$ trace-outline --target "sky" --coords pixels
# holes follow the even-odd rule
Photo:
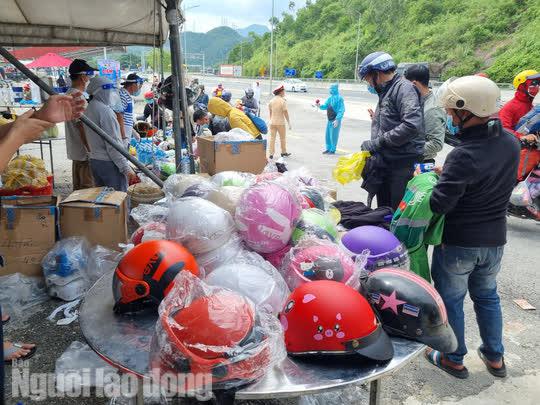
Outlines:
[[[189,31],[202,32],[206,32],[218,26],[227,25],[236,28],[244,28],[252,24],[258,24],[267,25],[272,13],[272,0],[183,0],[182,5],[186,10],[186,29]],[[289,0],[275,0],[275,15],[280,18],[283,11],[288,11]],[[305,0],[295,0],[296,8],[305,6]]]

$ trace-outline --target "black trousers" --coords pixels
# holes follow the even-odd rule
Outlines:
[[[389,169],[386,174],[382,185],[376,195],[377,197],[377,203],[378,207],[386,206],[391,207],[395,212],[404,195],[407,184],[412,178],[414,173],[414,168],[411,166]]]

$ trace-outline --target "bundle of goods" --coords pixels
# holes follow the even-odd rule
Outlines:
[[[140,162],[146,165],[154,163],[161,160],[167,160],[168,156],[166,152],[160,148],[156,147],[151,139],[145,138],[140,141],[141,142],[136,143],[135,148],[137,153],[137,157]]]
[[[133,208],[140,204],[152,204],[160,200],[165,196],[162,190],[158,187],[152,183],[146,182],[141,182],[129,186],[128,190],[128,194],[130,198],[131,203],[131,207]]]
[[[52,178],[46,170],[44,160],[28,155],[22,155],[12,159],[9,163],[6,169],[2,175],[2,181],[3,187],[0,191],[0,195],[52,195]]]

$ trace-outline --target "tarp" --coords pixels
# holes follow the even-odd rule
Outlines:
[[[165,13],[158,0],[99,0],[85,1],[63,0],[0,0],[0,46],[27,46],[38,45],[43,46],[66,45],[104,46],[123,45],[144,45],[149,46],[158,45],[167,38],[160,33],[167,33]]]
[[[72,60],[56,54],[54,53],[48,53],[27,64],[26,63],[26,67],[31,68],[40,68],[61,67],[66,67],[71,64]]]

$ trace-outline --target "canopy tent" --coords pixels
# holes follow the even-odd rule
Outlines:
[[[52,89],[9,53],[5,46],[59,45],[102,46],[135,45],[162,46],[166,38],[165,32],[168,25],[170,36],[172,60],[173,126],[175,141],[176,170],[180,171],[181,149],[181,133],[180,116],[183,119],[191,172],[194,173],[191,126],[187,109],[187,98],[184,86],[183,69],[183,59],[179,35],[179,26],[185,21],[179,7],[182,0],[117,0],[113,2],[109,0],[46,0],[0,0],[0,54],[45,91],[50,94],[54,94]],[[80,119],[128,159],[156,183],[161,186],[163,182],[133,157],[94,123],[84,116]]]
[[[27,64],[26,63],[26,67],[31,68],[41,68],[62,67],[68,67],[72,62],[72,60],[56,54],[54,53],[48,53]]]

